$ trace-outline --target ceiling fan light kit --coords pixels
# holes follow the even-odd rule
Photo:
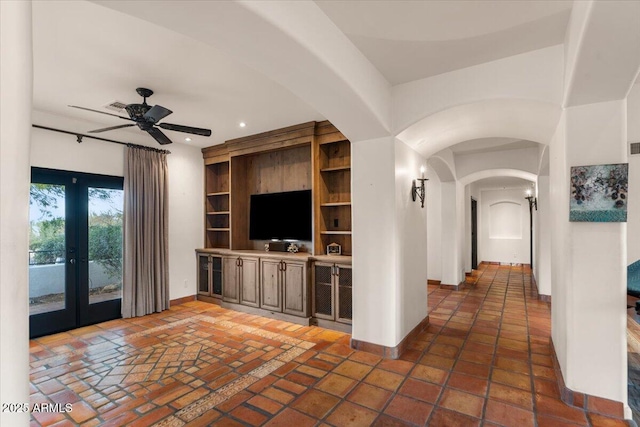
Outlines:
[[[112,130],[129,127],[136,125],[142,130],[147,132],[161,145],[171,144],[172,142],[158,127],[163,129],[209,137],[211,134],[211,129],[198,128],[187,126],[168,123],[158,123],[164,118],[173,113],[172,111],[159,105],[150,106],[146,103],[146,99],[154,94],[152,90],[145,88],[136,88],[136,92],[144,98],[142,104],[128,104],[124,108],[129,117],[125,117],[114,114],[79,106],[70,105],[70,107],[112,116],[125,120],[133,121],[135,123],[107,127],[90,131],[87,133],[99,133]]]

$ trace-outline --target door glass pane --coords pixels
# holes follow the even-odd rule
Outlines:
[[[122,286],[123,204],[123,190],[88,187],[89,200],[88,205],[88,241],[89,271],[89,304],[121,298]]]
[[[33,183],[30,188],[30,231],[29,254],[29,300],[30,314],[38,314],[65,309],[66,262],[65,257],[66,246],[65,237],[65,185]]]

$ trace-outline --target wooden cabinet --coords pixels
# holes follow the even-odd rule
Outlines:
[[[234,256],[223,256],[223,300],[227,302],[239,303],[240,299],[239,284],[238,257]]]
[[[282,273],[283,307],[283,312],[290,314],[307,317],[309,312],[308,305],[308,274],[307,263],[283,261]]]
[[[202,149],[205,172],[205,252],[218,258],[199,258],[198,295],[221,295],[223,306],[251,313],[305,323],[312,316],[322,319],[328,326],[347,331],[351,322],[352,298],[351,261],[352,247],[351,168],[351,145],[348,139],[328,121],[310,122],[236,139]],[[313,241],[299,242],[308,249],[309,254],[263,253],[265,241],[250,239],[251,195],[305,190],[312,190],[313,206]],[[332,243],[340,244],[342,257],[326,257],[326,247]],[[297,207],[291,206],[291,211],[294,215]]]
[[[270,259],[261,259],[261,300],[260,307],[266,309],[274,311],[281,312],[282,310],[281,288],[280,284],[281,268],[282,261]]]
[[[350,324],[352,321],[352,269],[350,265],[319,262],[315,262],[313,269],[313,315],[318,318]]]
[[[202,295],[207,297],[222,298],[222,257],[203,253],[198,253],[197,257],[198,263],[198,295]]]
[[[259,292],[258,273],[259,263],[258,258],[250,257],[228,256],[223,256],[223,275],[224,279],[223,294],[224,301],[238,303],[249,306],[255,307],[259,307]]]
[[[285,313],[303,317],[308,317],[308,270],[306,262],[297,261],[293,261],[285,259],[262,259],[260,268],[261,274],[261,308]]]

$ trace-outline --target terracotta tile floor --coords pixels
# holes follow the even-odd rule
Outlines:
[[[531,288],[530,275],[522,267],[484,266],[469,281],[477,283],[462,291],[442,290],[429,285],[430,327],[422,333],[400,360],[385,360],[367,353],[350,350],[349,335],[315,327],[305,327],[223,309],[215,305],[192,301],[165,312],[136,319],[117,320],[31,341],[31,403],[73,403],[71,413],[32,413],[32,425],[54,426],[209,426],[393,426],[416,425],[443,426],[611,426],[627,424],[565,405],[560,401],[550,354],[550,316],[548,304],[538,301]]]

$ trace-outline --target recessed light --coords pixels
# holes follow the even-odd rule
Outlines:
[[[242,128],[246,127],[246,123],[245,122],[241,122],[240,121],[239,126]]]
[[[185,140],[186,142],[190,142],[192,139],[190,137],[186,137]]]

